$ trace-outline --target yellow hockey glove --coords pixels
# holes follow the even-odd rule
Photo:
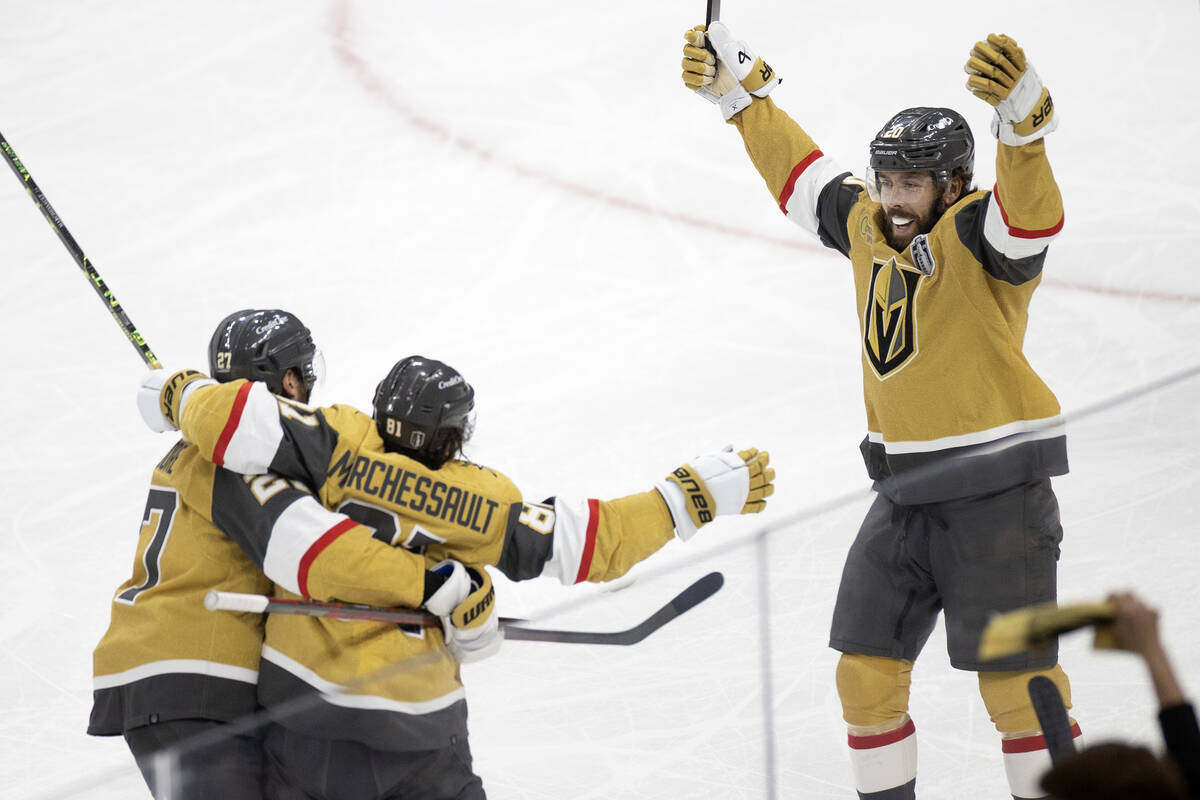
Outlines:
[[[739,85],[737,80],[728,69],[719,64],[713,52],[706,48],[706,25],[697,25],[691,30],[686,31],[682,65],[683,69],[682,78],[685,85],[714,104],[719,103],[721,97]]]
[[[200,386],[216,383],[202,373],[192,370],[182,370],[172,373],[164,369],[154,369],[149,372],[140,383],[137,393],[137,404],[143,420],[151,430],[157,433],[178,430],[178,421],[182,413],[183,405],[191,391]]]
[[[721,22],[713,22],[711,26],[698,25],[685,33],[683,68],[684,84],[720,106],[723,117],[727,120],[751,104],[751,96],[766,97],[781,81],[772,69],[742,41],[734,41],[731,32]],[[706,43],[711,44],[716,54],[716,58],[705,47]]]
[[[444,637],[447,648],[461,664],[488,658],[500,649],[503,639],[499,626],[499,617],[494,613],[496,606],[494,589],[490,576],[484,568],[468,567],[455,560],[446,560],[435,565],[430,571],[443,576],[446,580],[423,604],[428,611],[442,618]]]
[[[969,74],[966,85],[971,92],[996,108],[991,128],[994,136],[1008,145],[1022,145],[1039,139],[1058,127],[1052,98],[1036,72],[1014,40],[1005,35],[989,34],[986,42],[976,42],[963,69]]]
[[[718,452],[700,456],[676,470],[654,486],[666,502],[675,524],[676,536],[685,541],[691,538],[699,528],[719,515],[758,513],[765,509],[767,499],[773,492],[774,469],[769,467],[769,454],[753,448],[737,452],[728,447]]]

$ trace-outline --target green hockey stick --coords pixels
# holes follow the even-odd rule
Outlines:
[[[89,280],[96,292],[106,304],[111,315],[137,350],[145,363],[152,369],[161,369],[162,366],[139,331],[126,314],[116,298],[90,262],[6,139],[0,132],[0,148],[4,151],[9,165],[47,221]]]

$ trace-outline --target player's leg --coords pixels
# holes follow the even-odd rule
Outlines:
[[[847,725],[851,764],[859,797],[874,800],[898,800],[915,797],[917,755],[915,727],[908,713],[912,661],[844,653],[837,666],[837,687]]]
[[[931,543],[931,556],[945,605],[947,637],[951,663],[956,668],[980,672],[980,691],[999,734],[1011,795],[1022,799],[1044,796],[1037,786],[1041,771],[1049,766],[1049,757],[1027,690],[1028,679],[1042,673],[1055,682],[1068,705],[1070,698],[1068,680],[1057,664],[1057,644],[1039,653],[1024,653],[984,663],[977,656],[980,637],[990,615],[1056,599],[1057,562],[1062,535],[1058,507],[1048,479],[1019,486],[985,497],[943,504],[939,507],[948,528]]]
[[[848,729],[849,754],[859,797],[874,800],[904,800],[915,797],[916,755],[915,727],[907,712],[911,667],[934,626],[940,606],[936,592],[928,577],[925,520],[907,508],[897,507],[880,495],[871,507],[848,554],[835,607],[829,646],[844,652],[837,666],[837,687]]]
[[[1040,778],[1051,765],[1049,754],[1028,691],[1028,681],[1035,676],[1043,675],[1053,681],[1062,696],[1066,709],[1071,707],[1069,681],[1059,665],[1046,668],[1014,671],[978,673],[980,692],[991,719],[1002,739],[1002,750],[1006,773],[1013,797],[1021,799],[1043,797],[1044,793],[1039,787]],[[1071,719],[1073,736],[1078,740],[1081,734],[1077,723]]]
[[[185,719],[156,723],[127,730],[124,737],[154,797],[170,797],[174,800],[204,800],[217,797],[232,800],[259,800],[263,791],[263,751],[260,737],[255,733],[232,735],[220,735],[228,726],[224,723],[211,720]],[[174,748],[179,758],[168,763],[169,769],[165,775],[157,771],[155,756],[167,748]]]

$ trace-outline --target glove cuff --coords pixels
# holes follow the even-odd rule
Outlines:
[[[689,465],[685,465],[655,484],[655,488],[663,498],[673,519],[676,536],[684,542],[692,538],[701,526],[712,519],[715,508],[715,502],[703,482],[698,480]],[[695,507],[694,502],[708,504],[702,509]],[[689,489],[696,500],[689,500]]]
[[[160,410],[165,420],[175,429],[179,428],[184,406],[191,392],[200,386],[211,385],[217,383],[202,373],[195,370],[181,370],[171,375],[160,391],[159,400]]]
[[[466,566],[465,570],[470,580],[471,589],[467,596],[449,615],[449,621],[458,630],[469,630],[483,626],[487,622],[495,604],[495,596],[494,587],[490,578],[485,571]]]
[[[728,121],[735,115],[748,107],[752,101],[751,95],[739,84],[732,89],[720,98],[719,106],[724,119]]]
[[[1012,146],[1020,146],[1039,140],[1056,129],[1058,124],[1058,118],[1053,113],[1052,99],[1046,91],[1045,96],[1050,108],[1050,116],[1042,119],[1034,125],[1026,126],[1024,120],[1021,124],[1016,124],[1003,120],[998,110],[991,122],[991,131],[994,137],[1003,143]],[[1022,135],[1019,131],[1030,128],[1034,129],[1030,134]],[[1030,119],[1038,114],[1040,109],[1030,113]]]
[[[1035,141],[1055,129],[1057,124],[1052,97],[1031,64],[1027,64],[1026,69],[1007,98],[996,105],[992,128],[993,135],[1006,145],[1021,145]]]

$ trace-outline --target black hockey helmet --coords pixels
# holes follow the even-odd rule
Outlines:
[[[283,377],[289,369],[294,369],[310,394],[320,374],[320,357],[309,330],[294,314],[278,309],[245,309],[229,315],[219,324],[210,341],[208,353],[211,376],[221,383],[241,378],[265,382],[272,393],[283,393]]]
[[[410,356],[397,362],[376,388],[373,404],[376,426],[387,450],[406,454],[433,468],[437,468],[454,456],[469,435],[469,416],[474,407],[474,391],[459,372],[445,363],[421,356]]]
[[[966,186],[970,184],[973,173],[974,142],[972,133],[965,119],[957,112],[947,108],[916,107],[903,110],[892,117],[876,135],[870,144],[868,187],[877,188],[874,173],[881,171],[931,171],[936,182],[941,185],[948,183],[956,167],[963,171]]]

